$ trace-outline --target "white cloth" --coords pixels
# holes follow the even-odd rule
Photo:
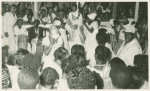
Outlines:
[[[102,71],[98,70],[93,67],[89,66],[86,67],[92,71],[95,71],[97,73],[103,78],[103,69]]]
[[[3,41],[4,45],[8,45],[9,47],[9,52],[10,54],[14,54],[16,51],[16,50],[15,46],[16,48],[15,44],[15,40],[13,27],[16,22],[17,19],[16,14],[14,17],[13,14],[10,12],[8,12],[4,14],[3,21],[3,26],[2,26],[4,34],[6,32],[8,32],[9,36],[7,37],[9,38],[3,37],[4,39],[4,43]]]
[[[145,81],[144,82],[144,83],[142,87],[139,89],[149,89],[149,82]]]
[[[28,31],[27,33],[26,28],[22,27],[21,28],[20,30],[19,27],[16,25],[14,28],[14,32],[17,37],[18,35],[23,34],[28,35]]]
[[[36,49],[38,47],[36,46],[38,38],[35,38],[31,40],[32,50],[31,48],[32,52],[31,50],[32,54],[34,54],[36,53]]]
[[[121,58],[125,63],[128,67],[128,65],[134,66],[134,56],[138,54],[142,54],[142,50],[139,43],[138,43],[137,39],[133,39],[131,42],[125,45],[124,46],[125,42],[123,44],[119,50],[116,56],[117,57]]]
[[[18,75],[20,71],[16,65],[10,74],[10,76],[12,84],[12,89],[18,89],[19,90],[20,89],[18,85]]]
[[[49,18],[48,17],[44,17],[43,19],[42,17],[42,21],[48,23],[49,22]],[[41,21],[40,20],[40,22],[41,22]]]
[[[68,85],[67,80],[61,79],[60,78],[58,88],[56,89],[60,90],[64,89],[65,90],[69,90],[69,89]]]
[[[52,19],[53,21],[56,17],[57,16],[53,13],[51,15],[52,15]],[[52,23],[51,20],[50,16],[49,14],[48,16],[48,21],[49,19],[48,23]]]
[[[44,61],[49,60],[47,61],[53,62],[54,60],[54,55],[53,55],[56,49],[59,49],[57,48],[62,47],[63,41],[61,36],[60,35],[57,41],[58,42],[54,44],[51,50],[51,51],[47,57],[43,51],[43,56],[42,60]],[[49,48],[50,42],[48,35],[47,37],[43,38],[42,45],[48,46]]]

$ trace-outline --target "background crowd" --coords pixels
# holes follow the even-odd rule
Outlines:
[[[32,3],[26,3],[21,10],[20,7],[21,3],[12,3],[10,6],[10,3],[2,2],[2,29],[1,33],[2,47],[2,89],[35,89],[39,90],[54,89],[119,89],[148,89],[149,84],[148,65],[148,26],[147,3],[141,3],[140,1],[138,20],[136,21],[134,20],[135,8],[135,3],[116,3],[116,7],[114,7],[115,3],[108,2],[104,3],[94,3],[92,6],[89,2],[81,3],[72,3],[69,8],[64,2],[61,9],[57,3],[52,3],[51,7],[41,2],[38,13],[35,15]],[[107,24],[103,24],[103,22],[107,22]],[[114,9],[116,10],[114,14]],[[29,26],[31,27],[24,27]]]

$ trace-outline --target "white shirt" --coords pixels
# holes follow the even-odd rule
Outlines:
[[[53,12],[51,15],[52,15],[52,20],[54,20],[56,16]],[[48,15],[48,19],[49,19],[48,23],[52,23],[51,20],[50,15]]]
[[[23,18],[23,21],[26,22],[28,21],[27,15],[26,14]],[[32,17],[32,23],[34,21],[34,17]]]
[[[58,88],[57,89],[59,90],[64,89],[65,90],[69,90],[69,89],[68,85],[67,80],[61,79],[60,78]]]
[[[28,31],[27,33],[26,28],[22,27],[21,28],[20,30],[17,24],[14,28],[15,35],[17,35],[17,36],[21,34],[22,34],[28,35]]]

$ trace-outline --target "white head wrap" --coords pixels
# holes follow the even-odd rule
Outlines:
[[[46,10],[46,15],[47,13],[47,9],[44,7],[42,7],[40,11],[40,13],[43,9]]]
[[[114,20],[116,19],[110,19],[110,25],[114,26]]]
[[[92,20],[94,20],[97,14],[95,13],[90,13],[92,14],[88,14],[88,17]]]
[[[133,26],[128,26],[125,31],[126,32],[135,33],[135,27]]]

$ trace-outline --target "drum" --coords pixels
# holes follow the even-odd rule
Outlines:
[[[18,49],[22,48],[28,50],[28,43],[29,39],[27,35],[23,34],[22,34],[18,36]]]

